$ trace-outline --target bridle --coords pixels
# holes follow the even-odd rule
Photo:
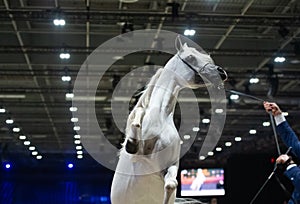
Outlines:
[[[202,73],[207,66],[211,65],[210,63],[206,63],[200,70],[199,72],[190,64],[188,62],[181,58],[179,54],[177,54],[178,58],[187,66],[192,70],[195,74],[196,75],[200,77],[204,77],[205,76],[201,76],[200,73]],[[225,78],[223,81],[226,81],[228,78],[228,76],[226,72],[224,70]],[[213,66],[216,66],[217,71],[218,70],[220,70],[218,69],[223,70],[220,66],[215,65]]]

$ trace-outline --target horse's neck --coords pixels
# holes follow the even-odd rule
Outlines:
[[[148,107],[151,111],[152,108],[159,108],[160,111],[163,112],[168,115],[173,112],[176,104],[177,99],[179,92],[183,87],[178,81],[175,74],[171,71],[167,69],[164,69],[158,79],[154,86],[150,99]]]

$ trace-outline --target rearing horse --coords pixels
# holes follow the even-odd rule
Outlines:
[[[164,68],[159,69],[150,81],[128,118],[126,129],[126,138],[120,153],[120,157],[111,187],[111,200],[112,204],[169,204],[174,203],[177,185],[178,183],[176,179],[179,164],[180,150],[180,138],[173,121],[173,116],[178,94],[184,88],[199,88],[200,86],[198,78],[201,76],[208,80],[214,78],[223,77],[227,77],[226,72],[216,65],[208,54],[200,52],[193,48],[181,44],[177,54],[172,57],[167,63]]]

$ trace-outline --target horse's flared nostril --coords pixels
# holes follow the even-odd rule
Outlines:
[[[226,71],[221,68],[222,67],[217,67],[217,71],[218,71],[220,76],[223,81],[226,81],[228,78]]]

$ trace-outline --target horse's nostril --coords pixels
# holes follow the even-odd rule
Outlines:
[[[218,71],[220,76],[223,81],[227,80],[228,77],[226,71],[221,68],[222,67],[218,67],[217,70]]]

